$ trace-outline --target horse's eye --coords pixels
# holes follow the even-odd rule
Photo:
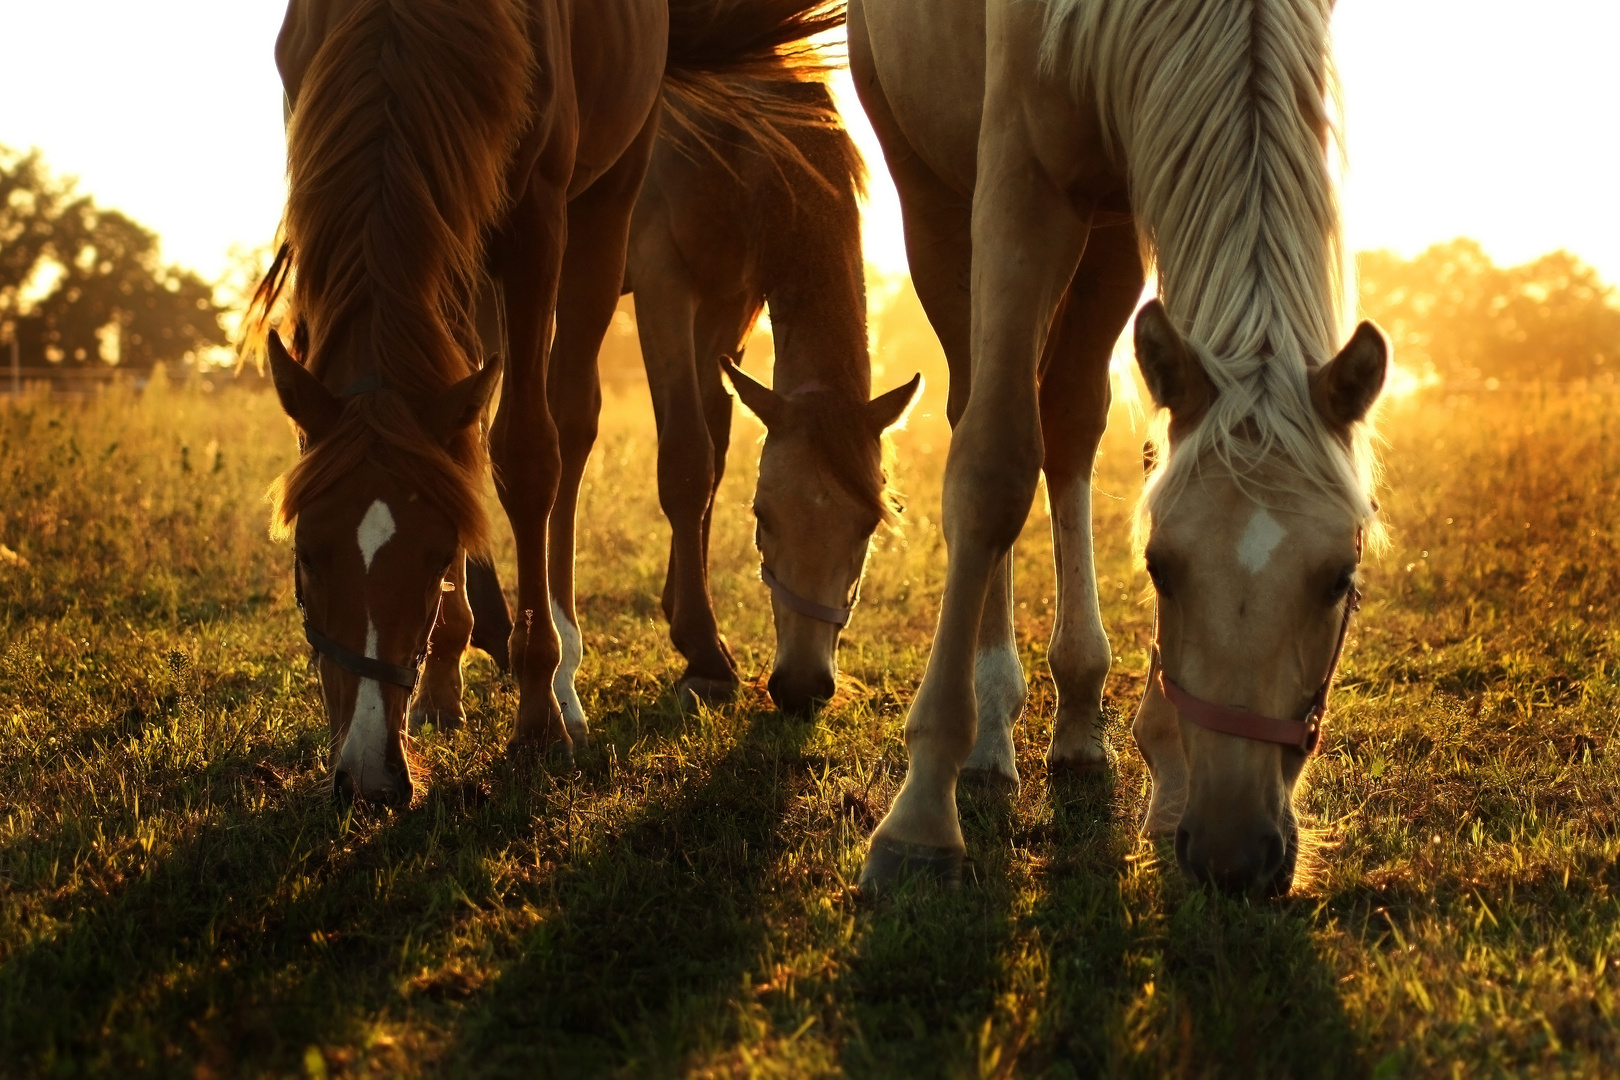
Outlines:
[[[1336,604],[1345,597],[1354,583],[1355,567],[1345,567],[1335,581],[1329,593],[1329,601]]]
[[[295,548],[295,561],[300,568],[308,571],[313,569],[312,564],[311,557],[305,549],[301,548]]]
[[[1168,590],[1165,576],[1159,563],[1151,557],[1146,560],[1146,570],[1156,590],[1162,594],[1167,594]]]
[[[764,509],[755,503],[753,510],[756,521],[759,528],[769,532],[773,531],[770,519]]]

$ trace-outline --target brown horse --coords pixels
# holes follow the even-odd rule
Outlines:
[[[1289,887],[1299,844],[1291,797],[1314,738],[1354,600],[1360,538],[1373,519],[1365,421],[1383,383],[1388,347],[1368,324],[1343,349],[1340,229],[1330,164],[1328,0],[851,0],[850,65],[900,191],[916,288],[950,359],[952,436],[943,504],[949,561],[941,617],[923,682],[905,723],[910,765],[904,786],[873,836],[862,884],[880,891],[916,867],[954,877],[964,855],[954,791],[964,768],[1015,778],[1011,723],[1023,701],[1023,676],[1012,637],[1008,559],[1044,467],[1052,508],[1060,606],[1049,656],[1060,699],[1047,763],[1092,769],[1105,763],[1099,700],[1112,655],[1100,619],[1091,549],[1090,475],[1108,411],[1108,355],[1140,292],[1146,259],[1156,260],[1162,298],[1136,319],[1137,360],[1154,399],[1170,416],[1141,514],[1147,565],[1160,603],[1152,675],[1134,730],[1155,785],[1145,831],[1174,833],[1183,872],[1233,890]]]
[[[509,643],[521,695],[513,743],[570,748],[585,730],[566,724],[551,687],[561,650],[550,619],[546,530],[562,471],[553,401],[567,396],[547,379],[550,355],[595,353],[622,285],[630,218],[651,156],[665,80],[690,81],[698,94],[718,74],[759,65],[799,36],[808,0],[292,0],[276,50],[291,110],[285,245],[257,300],[266,313],[290,280],[297,360],[271,334],[268,353],[279,397],[302,434],[303,456],[278,486],[275,521],[295,534],[296,580],[307,636],[317,652],[333,741],[334,790],[392,802],[409,801],[412,789],[405,753],[405,717],[414,689],[418,714],[460,716],[460,661],[472,628],[461,553],[484,549],[488,530],[479,499],[484,453],[478,418],[499,380],[502,400],[488,440],[500,496],[517,539],[520,620]],[[504,299],[509,357],[480,367],[476,294],[486,272]]]
[[[631,230],[625,290],[635,294],[639,336],[657,417],[659,495],[673,532],[662,605],[676,646],[688,663],[678,686],[683,700],[729,698],[739,683],[735,662],[718,628],[708,587],[708,538],[714,496],[724,471],[733,412],[721,367],[745,404],[767,427],[754,503],[763,577],[771,589],[777,643],[769,693],[783,710],[802,712],[833,696],[837,642],[863,572],[870,536],[893,512],[882,469],[882,433],[902,416],[920,385],[919,378],[872,401],[858,200],[863,180],[862,162],[817,74],[785,63],[779,72],[754,74],[736,91],[774,119],[765,134],[693,111],[673,93]],[[574,678],[583,652],[573,599],[573,504],[594,434],[599,395],[591,394],[563,428],[564,482],[551,527],[554,616],[564,647],[555,687],[566,717],[584,717]],[[732,366],[767,303],[777,349],[773,390]],[[498,626],[508,615],[488,565],[475,561],[469,568],[476,621]],[[595,364],[557,350],[552,361],[595,375]]]

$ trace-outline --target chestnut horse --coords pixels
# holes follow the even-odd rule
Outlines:
[[[423,716],[460,716],[460,663],[473,623],[465,594],[463,552],[484,550],[488,531],[479,496],[485,462],[479,419],[498,382],[502,400],[488,439],[500,497],[517,539],[520,620],[508,643],[521,694],[513,744],[570,749],[584,727],[566,722],[551,688],[560,653],[548,587],[546,530],[562,471],[547,374],[551,351],[595,352],[608,325],[621,287],[630,220],[653,147],[666,79],[706,86],[716,75],[760,65],[797,37],[812,0],[292,0],[276,50],[291,111],[285,244],[256,301],[268,313],[289,281],[296,360],[273,333],[268,342],[272,375],[283,406],[300,429],[301,459],[278,484],[274,520],[295,536],[297,594],[320,669],[332,740],[334,790],[399,804],[413,794],[404,742],[407,705]],[[480,366],[476,297],[486,273],[504,299],[509,357]],[[551,334],[556,311],[569,315]]]
[[[893,515],[882,469],[882,433],[902,416],[920,385],[920,377],[872,401],[859,212],[863,165],[818,74],[784,62],[779,72],[751,75],[737,95],[758,101],[770,124],[763,132],[694,112],[672,93],[649,173],[633,219],[625,287],[635,295],[638,330],[658,427],[658,491],[673,533],[662,601],[674,644],[688,662],[678,688],[683,701],[729,699],[740,682],[735,663],[718,626],[708,588],[708,539],[714,497],[725,468],[732,412],[721,366],[744,403],[767,427],[754,503],[763,576],[772,593],[777,652],[767,689],[780,709],[802,713],[833,695],[839,630],[848,620],[874,530]],[[573,681],[583,653],[573,597],[573,505],[596,428],[595,357],[570,359],[588,377],[567,384],[592,389],[563,426],[564,482],[551,528],[554,617],[565,646],[555,685],[565,716],[585,715]],[[767,303],[777,350],[773,390],[732,366]],[[490,567],[476,560],[468,567],[476,622],[497,626],[509,618]]]
[[[1379,331],[1364,323],[1341,352],[1343,282],[1328,103],[1333,93],[1326,0],[850,0],[851,67],[901,194],[915,286],[950,359],[952,437],[942,516],[950,556],[942,612],[924,679],[907,718],[908,777],[871,841],[862,885],[879,892],[916,869],[954,879],[964,852],[954,792],[964,768],[1016,780],[1011,733],[1025,690],[1011,625],[1009,554],[1045,468],[1057,556],[1059,609],[1049,656],[1059,695],[1048,767],[1105,765],[1099,700],[1112,654],[1100,620],[1091,544],[1090,476],[1109,407],[1108,358],[1154,260],[1162,296],[1136,318],[1137,361],[1156,404],[1169,413],[1140,510],[1140,530],[1159,608],[1150,681],[1133,730],[1154,779],[1145,832],[1172,832],[1183,873],[1234,891],[1290,888],[1299,844],[1292,795],[1317,731],[1353,603],[1362,536],[1374,519],[1365,421],[1384,381],[1388,349]]]

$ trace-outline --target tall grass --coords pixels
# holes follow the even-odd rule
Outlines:
[[[683,715],[671,691],[679,666],[656,606],[669,534],[656,508],[650,411],[639,394],[612,407],[585,484],[579,550],[587,658],[580,683],[597,738],[572,769],[523,767],[501,755],[516,697],[482,656],[468,660],[468,727],[418,740],[424,794],[404,813],[341,812],[324,792],[325,723],[293,610],[286,554],[267,539],[263,490],[293,454],[272,397],[177,390],[75,405],[33,399],[0,411],[0,1045],[0,1074],[457,1075],[1302,1075],[1601,1074],[1620,1060],[1615,609],[1620,452],[1609,396],[1420,396],[1388,409],[1392,549],[1367,568],[1368,599],[1343,669],[1325,754],[1313,764],[1302,804],[1319,840],[1314,870],[1288,900],[1249,905],[1186,889],[1165,852],[1135,838],[1147,780],[1125,729],[1141,687],[1152,614],[1128,549],[1128,515],[1139,484],[1140,433],[1119,409],[1098,470],[1098,573],[1117,660],[1107,693],[1121,763],[1105,782],[1047,778],[1040,763],[1054,707],[1043,659],[1054,599],[1045,516],[1038,504],[1018,550],[1020,637],[1033,688],[1018,732],[1022,789],[963,793],[973,883],[955,896],[917,892],[865,909],[851,895],[864,839],[904,774],[901,719],[922,672],[944,571],[938,504],[947,434],[932,404],[898,438],[896,485],[908,496],[903,530],[878,537],[860,609],[842,647],[839,699],[812,723],[775,714],[757,681],[732,706]],[[715,518],[713,587],[722,623],[749,679],[768,668],[771,630],[747,515],[757,428],[742,420]]]

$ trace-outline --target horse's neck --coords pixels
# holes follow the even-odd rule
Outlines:
[[[809,385],[865,400],[870,397],[871,377],[867,330],[864,270],[857,226],[838,228],[839,222],[816,221],[789,233],[797,243],[777,264],[768,297],[775,352],[774,386],[784,393]]]

